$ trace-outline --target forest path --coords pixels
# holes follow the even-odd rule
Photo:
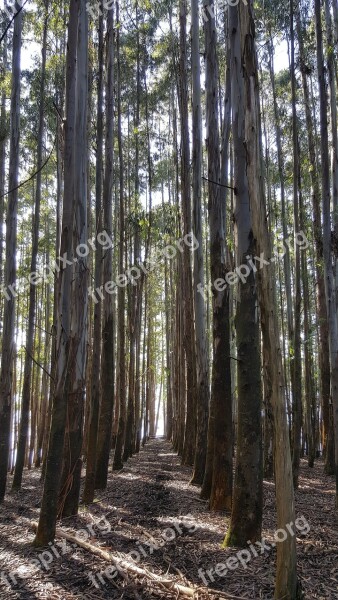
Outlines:
[[[122,558],[132,558],[138,567],[145,568],[157,574],[174,578],[183,585],[203,586],[204,590],[198,593],[199,600],[222,598],[216,590],[240,598],[272,600],[276,550],[272,548],[251,559],[246,568],[239,564],[222,577],[215,573],[216,565],[232,557],[236,560],[237,549],[220,549],[227,527],[228,517],[223,514],[209,514],[207,504],[199,499],[199,488],[190,485],[191,469],[183,466],[168,441],[157,439],[149,442],[140,454],[130,459],[121,472],[110,473],[107,490],[97,493],[94,503],[87,507],[82,507],[77,518],[62,520],[61,528],[83,539]],[[30,523],[38,519],[39,502],[42,490],[38,470],[25,474],[23,489],[14,495],[9,494],[0,510],[0,598],[28,600],[115,599],[131,600],[138,597],[144,600],[155,598],[178,598],[175,592],[149,586],[145,578],[112,578],[106,573],[107,562],[68,542],[57,540],[54,547],[43,553],[32,548],[31,543],[34,537]],[[332,600],[338,598],[338,544],[333,507],[333,480],[322,475],[322,462],[311,472],[303,461],[301,487],[297,495],[297,516],[304,515],[311,527],[311,532],[298,538],[299,570],[307,599]],[[271,540],[275,528],[274,487],[271,482],[264,482],[264,537]],[[327,577],[322,573],[325,560]],[[212,570],[210,579],[206,570]],[[210,591],[205,591],[208,582]]]

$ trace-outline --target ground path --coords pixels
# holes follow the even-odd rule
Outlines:
[[[214,599],[229,596],[259,600],[272,600],[276,550],[272,548],[258,551],[244,568],[236,560],[237,549],[222,550],[221,545],[227,528],[228,518],[225,514],[209,514],[206,503],[199,499],[199,489],[188,484],[192,470],[182,466],[169,443],[163,440],[151,440],[139,455],[130,460],[120,473],[110,474],[108,487],[103,493],[97,493],[94,503],[89,507],[82,507],[77,518],[64,520],[60,525],[63,529],[120,558],[133,558],[136,565],[164,577],[170,577],[183,585],[201,587],[196,597]],[[108,565],[106,561],[65,540],[60,540],[44,554],[33,549],[31,543],[34,537],[30,523],[37,520],[41,495],[40,471],[34,470],[25,474],[22,491],[7,495],[5,504],[0,507],[0,598],[6,600],[64,600],[79,599],[83,600],[177,598],[176,592],[150,585],[147,578],[128,576],[124,578],[105,571]],[[312,529],[306,535],[298,534],[299,572],[306,599],[338,600],[338,529],[334,513],[334,480],[323,475],[322,462],[311,471],[303,460],[299,491],[297,493],[297,517],[304,516]],[[271,543],[275,529],[274,488],[272,482],[265,482],[263,536]],[[216,564],[223,563],[232,556],[234,569],[220,576],[215,573]]]

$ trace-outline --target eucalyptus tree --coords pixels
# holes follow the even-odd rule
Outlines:
[[[245,135],[246,149],[244,168],[247,174],[248,198],[252,212],[252,231],[258,253],[271,259],[272,253],[271,242],[267,224],[263,173],[259,91],[253,4],[251,0],[246,6],[243,2],[230,8],[231,38],[235,70],[234,79],[238,96],[234,95],[234,123],[238,112],[238,124]],[[278,321],[274,268],[273,263],[260,272],[258,280],[259,301],[262,331],[265,350],[270,360],[266,366],[268,379],[271,385],[271,399],[274,427],[274,452],[276,487],[277,519],[278,528],[285,529],[287,523],[294,522],[295,514],[291,456],[288,426],[285,407],[283,374]],[[277,571],[275,589],[275,598],[286,598],[290,600],[301,597],[296,570],[296,539],[289,535],[285,541],[277,546]]]
[[[77,514],[79,502],[82,461],[84,411],[86,392],[86,371],[88,342],[87,338],[88,298],[88,272],[87,247],[88,234],[87,221],[88,213],[87,208],[88,194],[87,190],[88,182],[88,158],[87,141],[88,129],[87,116],[88,94],[88,13],[86,7],[80,1],[77,41],[77,66],[75,159],[75,204],[73,228],[73,247],[76,251],[73,270],[71,320],[70,354],[67,372],[66,391],[68,395],[67,402],[67,421],[62,479],[62,487],[60,491],[59,508],[59,514],[63,516],[72,516]]]
[[[114,356],[114,312],[113,297],[107,293],[103,307],[102,324],[102,345],[101,376],[102,390],[97,447],[96,476],[96,488],[106,488],[112,432],[112,424],[114,401],[114,377],[115,373]],[[113,189],[114,133],[114,38],[114,12],[111,8],[107,13],[106,50],[107,61],[106,88],[105,94],[106,100],[106,125],[105,148],[105,166],[103,186],[103,222],[106,233],[112,238],[112,225]],[[103,272],[103,283],[106,284],[112,281],[113,273],[113,249],[105,250]]]
[[[190,465],[194,462],[196,438],[196,361],[195,338],[194,309],[194,297],[192,285],[192,275],[191,252],[185,243],[183,254],[183,267],[185,284],[183,290],[184,320],[184,344],[186,359],[186,384],[187,396],[185,430],[183,456],[183,462]],[[187,0],[180,0],[179,4],[180,16],[180,48],[179,63],[180,67],[179,94],[180,120],[181,148],[181,188],[183,229],[184,235],[190,234],[192,229],[191,207],[190,170],[190,141],[188,116],[188,62],[187,39]]]
[[[73,277],[74,241],[82,240],[86,227],[86,219],[83,208],[87,198],[86,189],[87,177],[86,173],[87,147],[85,133],[86,129],[87,77],[87,13],[84,0],[71,0],[69,10],[66,82],[66,106],[64,156],[64,194],[61,241],[61,255],[66,257],[70,264],[59,264],[57,338],[57,354],[56,377],[51,418],[51,424],[43,494],[35,545],[40,546],[46,545],[54,539],[57,515],[60,508],[73,513],[77,509],[81,466],[80,457],[77,453],[82,440],[81,432],[83,409],[83,371],[85,364],[83,360],[85,350],[83,345],[86,341],[82,330],[83,320],[87,311],[79,314],[81,300],[83,309],[87,301],[87,296],[84,276],[85,266],[81,260],[78,266],[79,278],[75,295],[73,289]],[[68,431],[72,436],[69,440],[75,454],[67,456],[64,464],[64,445],[68,411],[70,407]],[[80,328],[75,330],[77,338],[72,340],[72,317]],[[62,479],[67,487],[63,491],[61,508],[59,502]],[[68,405],[70,393],[74,393],[72,405]],[[74,314],[72,310],[72,298],[75,298]],[[72,471],[67,473],[69,466]]]
[[[333,265],[333,253],[331,227],[331,201],[330,178],[328,129],[327,119],[328,107],[327,102],[322,29],[321,6],[320,0],[315,0],[315,14],[318,80],[320,103],[320,128],[321,150],[322,194],[323,247],[324,267],[324,274],[328,321],[331,381],[331,393],[334,421],[335,459],[336,497],[336,505],[338,509],[338,330],[336,304],[336,296],[335,275]],[[332,222],[335,224],[335,214]]]
[[[10,446],[11,421],[13,398],[13,372],[15,356],[15,325],[16,295],[15,288],[17,268],[16,263],[17,241],[18,189],[18,184],[20,160],[20,112],[21,90],[21,55],[23,15],[21,10],[14,21],[12,56],[11,111],[10,134],[9,172],[8,181],[8,194],[6,224],[6,258],[4,280],[4,284],[7,290],[11,287],[14,293],[7,293],[8,297],[5,300],[3,320],[3,330],[0,377],[0,503],[4,500],[6,488]]]
[[[209,355],[206,334],[206,318],[204,297],[199,291],[200,287],[204,290],[204,266],[202,220],[202,127],[201,82],[199,31],[199,0],[191,0],[191,54],[192,86],[192,109],[193,127],[192,172],[193,216],[194,233],[199,245],[194,254],[195,321],[196,355],[197,375],[196,386],[197,420],[195,458],[192,484],[202,484],[205,470],[207,446],[208,424],[210,394],[209,385]]]
[[[231,509],[232,503],[232,455],[233,447],[232,424],[232,409],[229,308],[230,296],[229,286],[224,285],[226,273],[227,255],[225,224],[225,208],[220,190],[221,184],[221,167],[219,125],[217,36],[215,16],[210,14],[210,18],[205,23],[206,91],[206,112],[207,134],[206,138],[208,158],[208,190],[210,229],[210,271],[212,280],[213,342],[213,355],[207,462],[204,482],[202,490],[202,497],[210,496],[210,508],[214,510]],[[205,2],[205,9],[212,6],[212,2]]]
[[[87,451],[86,478],[83,499],[85,503],[90,503],[94,500],[96,469],[96,456],[99,416],[101,400],[101,341],[102,301],[95,302],[94,311],[93,342],[93,350],[92,363],[89,425]],[[103,111],[104,106],[103,102],[104,82],[103,78],[104,64],[104,20],[103,14],[98,17],[98,58],[97,95],[97,117],[96,126],[97,130],[96,159],[95,202],[95,231],[100,233],[102,229],[102,173],[103,151],[103,128],[104,124]],[[95,289],[100,288],[102,281],[102,269],[103,253],[100,243],[95,252]]]
[[[12,485],[13,489],[19,489],[21,486],[29,428],[29,419],[33,361],[37,290],[34,280],[31,280],[29,290],[29,302],[28,323],[26,341],[26,350],[22,396],[21,409],[21,417],[16,462],[13,483]],[[42,58],[40,74],[40,96],[39,119],[37,145],[37,161],[36,170],[37,170],[33,227],[32,252],[31,256],[30,273],[36,273],[37,267],[39,237],[42,177],[43,151],[44,122],[45,114],[45,83],[47,48],[48,20],[48,15],[49,7],[47,2],[45,6],[45,12],[43,29],[42,52]]]
[[[243,55],[242,38],[246,33],[244,28],[246,16],[241,12],[231,8],[229,25],[231,49],[231,61],[230,66],[232,78],[231,84],[233,125],[232,130],[234,150],[235,210],[234,214],[236,241],[236,262],[239,274],[236,308],[237,368],[238,380],[238,426],[234,494],[231,521],[227,538],[227,545],[245,545],[248,540],[254,541],[261,538],[263,500],[262,495],[263,474],[262,469],[262,443],[261,422],[262,400],[259,321],[258,314],[257,281],[254,268],[246,263],[257,254],[257,243],[253,230],[253,210],[248,172],[248,161],[247,134],[245,116],[247,110],[244,60],[248,57]]]
[[[310,172],[312,189],[312,205],[315,251],[315,266],[317,286],[316,302],[318,319],[320,350],[318,361],[320,381],[320,393],[322,409],[323,431],[323,450],[326,472],[330,472],[331,441],[333,437],[331,431],[333,426],[330,411],[330,365],[328,335],[328,325],[323,268],[323,234],[321,224],[321,204],[320,179],[318,169],[317,146],[310,89],[310,75],[311,69],[309,65],[311,58],[306,51],[305,42],[305,28],[301,18],[300,10],[296,12],[297,25],[297,32],[299,51],[300,68],[301,72],[306,122],[309,161],[311,166]]]
[[[126,344],[125,335],[125,290],[123,286],[119,286],[118,293],[118,353],[117,396],[119,405],[118,410],[118,429],[115,448],[114,459],[114,469],[119,471],[123,466],[123,452],[126,422],[126,363],[125,348]],[[120,7],[118,2],[116,5],[116,19],[117,27],[116,42],[117,64],[117,128],[119,167],[119,256],[118,266],[120,275],[124,272],[125,256],[125,180],[122,125],[122,101],[121,97],[122,89],[122,69],[121,65],[122,57]]]
[[[300,462],[301,446],[302,414],[302,376],[301,353],[301,269],[300,248],[299,244],[295,243],[294,248],[295,255],[294,306],[294,333],[292,341],[293,353],[291,370],[293,382],[293,396],[292,400],[293,414],[293,439],[292,450],[294,487],[298,488],[298,482]],[[299,198],[300,192],[299,188],[300,172],[299,144],[298,133],[297,108],[297,99],[295,65],[295,37],[294,0],[290,0],[290,50],[291,58],[290,65],[292,108],[293,154],[293,197],[294,219],[294,229],[295,241],[300,230],[299,223]]]

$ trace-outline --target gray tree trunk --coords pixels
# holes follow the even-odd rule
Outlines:
[[[202,181],[202,118],[201,95],[200,67],[199,22],[199,0],[191,0],[191,34],[192,46],[191,50],[192,74],[193,147],[192,162],[193,178],[192,182],[193,204],[193,220],[194,234],[200,245],[194,254],[194,280],[195,302],[195,334],[197,377],[196,386],[197,418],[196,443],[194,465],[194,471],[192,479],[192,484],[203,484],[206,460],[210,394],[209,381],[209,355],[206,334],[206,317],[204,296],[199,291],[199,286],[204,290],[204,266],[203,251],[201,187]]]
[[[17,224],[19,163],[20,157],[20,104],[21,82],[21,47],[22,25],[22,10],[14,20],[12,67],[11,112],[10,137],[9,172],[8,185],[8,197],[6,223],[6,258],[4,282],[8,295],[5,299],[3,323],[3,333],[0,378],[0,504],[4,499],[6,488],[10,443],[11,421],[13,397],[13,370],[15,335],[15,314],[16,304],[15,295],[7,291],[9,286],[15,287],[16,279]]]
[[[327,111],[328,107],[326,91],[323,50],[323,41],[320,0],[315,0],[316,39],[317,43],[317,58],[318,80],[320,99],[321,156],[322,160],[321,168],[322,172],[323,238],[324,273],[329,331],[330,366],[331,372],[331,395],[333,408],[334,422],[335,456],[336,504],[338,509],[338,336],[336,290],[333,263],[331,224],[331,208],[330,175],[328,141]]]
[[[262,162],[262,152],[257,62],[255,43],[255,31],[252,0],[245,6],[243,2],[229,10],[237,13],[238,20],[233,35],[238,36],[237,29],[239,25],[240,47],[236,54],[240,64],[239,74],[244,93],[241,97],[240,108],[241,121],[243,125],[247,151],[245,167],[248,179],[249,200],[252,212],[252,226],[258,254],[263,253],[267,260],[272,257],[271,241],[268,232]],[[266,354],[269,358],[269,362],[266,366],[267,374],[271,384],[271,399],[274,427],[274,445],[277,515],[277,527],[284,529],[288,523],[295,522],[295,512],[291,457],[288,426],[286,417],[282,360],[278,322],[274,265],[271,264],[260,272],[258,284],[262,331]],[[294,536],[288,536],[284,543],[277,545],[277,571],[275,589],[275,598],[284,598],[288,600],[294,600],[300,596],[298,588],[296,565],[296,541]]]

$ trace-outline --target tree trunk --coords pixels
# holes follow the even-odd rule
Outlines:
[[[73,227],[73,248],[81,248],[81,252],[77,252],[74,262],[74,277],[72,296],[72,304],[70,352],[67,374],[66,392],[68,393],[67,406],[67,424],[65,442],[65,449],[62,482],[59,501],[59,514],[64,517],[75,516],[78,511],[82,462],[82,450],[85,396],[86,388],[87,340],[88,299],[87,230],[87,167],[88,161],[87,138],[88,70],[88,14],[84,2],[80,1],[77,58],[77,114],[76,118],[75,167],[75,211]],[[81,253],[84,247],[85,253]]]
[[[3,325],[3,333],[0,378],[0,504],[4,499],[6,488],[9,453],[11,442],[10,434],[11,430],[11,416],[13,397],[13,369],[15,338],[15,326],[16,292],[10,293],[8,289],[10,285],[14,291],[16,280],[17,223],[18,197],[18,182],[20,151],[19,147],[20,141],[20,104],[21,82],[21,47],[22,25],[22,10],[17,14],[14,23],[12,63],[11,115],[10,134],[10,146],[9,167],[7,215],[6,220],[6,258],[4,284],[7,291],[5,298]]]
[[[31,280],[29,291],[28,325],[26,339],[26,350],[23,386],[21,408],[21,416],[15,469],[12,487],[13,491],[21,488],[22,477],[25,459],[29,425],[30,397],[31,396],[32,368],[34,349],[34,335],[36,311],[36,285]],[[37,171],[36,184],[35,205],[33,221],[32,256],[31,254],[30,274],[36,274],[38,251],[40,219],[41,189],[43,150],[44,120],[45,86],[46,55],[47,49],[48,13],[48,4],[46,4],[43,34],[41,74],[40,93],[39,122],[37,152],[37,163],[36,167]]]
[[[95,490],[96,456],[98,429],[101,394],[100,367],[101,369],[101,327],[102,303],[100,299],[94,306],[93,344],[92,355],[91,386],[89,424],[87,452],[86,477],[83,498],[84,503],[89,504],[93,502]],[[96,157],[96,183],[95,194],[96,200],[95,209],[96,233],[101,232],[102,228],[102,174],[103,152],[103,55],[104,51],[103,32],[103,14],[99,16],[98,29],[98,67],[97,90],[97,117],[96,126],[97,130]],[[100,288],[102,281],[102,264],[103,254],[101,245],[99,244],[96,249],[95,258],[95,289]]]
[[[96,482],[96,488],[103,489],[107,486],[108,469],[111,444],[114,402],[114,305],[112,296],[107,294],[103,305],[102,334],[102,353],[101,370],[102,392],[97,449]],[[113,183],[114,135],[114,14],[112,9],[107,12],[107,70],[106,93],[106,125],[105,168],[103,191],[103,207],[104,229],[111,239],[112,237],[112,205]],[[112,267],[112,247],[104,253],[103,284],[112,281],[113,276]]]
[[[331,379],[331,392],[334,420],[335,462],[336,492],[336,506],[338,509],[338,332],[337,321],[335,279],[333,265],[332,240],[331,227],[331,203],[329,158],[328,145],[327,104],[326,87],[324,66],[323,49],[323,40],[321,16],[321,5],[320,0],[315,0],[316,39],[317,43],[317,58],[318,80],[320,99],[321,148],[321,157],[322,161],[321,168],[322,173],[323,237],[324,275],[327,307],[329,334],[329,344]]]
[[[301,275],[300,246],[296,242],[296,236],[299,232],[299,184],[300,170],[297,113],[296,105],[297,99],[296,89],[295,60],[294,21],[294,0],[290,0],[290,34],[291,56],[290,70],[291,76],[292,102],[293,146],[293,196],[294,218],[294,227],[295,243],[294,247],[295,259],[295,277],[294,286],[295,290],[294,305],[294,337],[292,341],[293,351],[293,356],[291,360],[291,369],[293,382],[294,382],[292,403],[293,421],[293,440],[292,449],[293,473],[294,487],[297,488],[298,484],[300,460],[301,437],[302,423],[302,379],[301,356]]]
[[[204,290],[204,266],[203,251],[201,187],[202,179],[202,117],[200,71],[199,19],[199,0],[191,0],[192,28],[191,36],[192,42],[191,58],[192,62],[193,148],[193,219],[194,233],[199,245],[194,254],[194,279],[195,301],[195,337],[197,376],[196,383],[197,422],[194,470],[191,483],[202,485],[205,471],[207,444],[210,393],[209,380],[209,355],[206,334],[206,320],[204,296],[198,290]]]
[[[319,329],[319,338],[321,351],[319,353],[320,391],[323,420],[323,452],[325,460],[325,469],[328,474],[333,474],[329,466],[331,453],[329,443],[333,437],[330,433],[333,427],[330,415],[330,366],[329,343],[328,325],[323,268],[323,237],[321,223],[321,203],[319,179],[316,152],[316,138],[314,129],[308,80],[308,71],[303,40],[300,12],[297,10],[297,33],[299,45],[300,64],[302,79],[305,108],[309,157],[311,169],[313,221],[315,248],[315,267],[317,286],[317,309]]]
[[[123,287],[119,285],[118,294],[118,342],[119,346],[118,353],[119,384],[118,389],[119,415],[118,427],[113,466],[114,470],[119,470],[123,468],[123,461],[122,459],[125,434],[126,420],[126,368],[125,345],[125,291]],[[118,73],[117,96],[118,129],[119,165],[119,227],[120,238],[119,245],[119,275],[124,273],[125,226],[124,193],[124,168],[123,149],[122,126],[121,82],[121,51],[120,34],[119,5],[117,2],[116,7],[117,12],[116,19],[118,25],[117,32],[117,65]]]
[[[239,60],[239,82],[243,92],[239,98],[240,102],[239,106],[242,126],[245,130],[246,150],[245,172],[247,172],[250,205],[252,210],[252,225],[258,255],[262,252],[267,260],[271,258],[272,252],[267,223],[262,166],[262,155],[257,62],[255,43],[255,30],[252,3],[250,0],[247,6],[242,3],[230,9],[230,13],[235,13],[233,33],[235,46],[240,44],[236,54]],[[258,286],[263,338],[269,360],[267,371],[272,390],[271,403],[273,412],[277,518],[277,528],[285,529],[288,523],[295,522],[295,513],[291,458],[288,427],[285,408],[283,373],[278,322],[274,266],[271,264],[259,273]],[[275,589],[275,599],[294,600],[301,596],[298,587],[296,565],[296,541],[294,536],[289,536],[284,542],[277,545],[277,571]]]
[[[186,360],[187,393],[184,444],[182,459],[184,464],[193,466],[196,446],[196,363],[195,348],[194,315],[192,280],[191,254],[187,244],[185,244],[183,254],[183,269],[185,282],[183,289],[184,323],[184,344]],[[184,235],[190,234],[192,229],[191,210],[190,167],[190,146],[188,112],[188,75],[187,52],[187,0],[180,0],[180,72],[179,97],[181,132],[181,189],[183,224],[183,231]]]
[[[244,75],[242,67],[247,59],[242,53],[242,45],[243,25],[240,20],[244,16],[233,9],[230,13],[232,91],[233,131],[235,166],[235,175],[236,203],[234,216],[237,240],[237,267],[242,274],[239,278],[236,312],[238,395],[238,432],[233,506],[230,527],[226,542],[228,545],[245,546],[248,540],[255,541],[261,539],[262,514],[262,486],[263,482],[262,463],[262,441],[261,422],[262,400],[259,320],[258,316],[257,283],[253,268],[247,266],[247,259],[256,255],[256,245],[252,228],[253,208],[250,203],[250,183],[248,179],[248,154],[244,112],[247,108],[245,104],[246,93]]]
[[[64,442],[67,414],[66,380],[70,350],[71,318],[71,301],[73,272],[72,265],[66,266],[62,264],[60,268],[58,285],[58,306],[56,354],[57,358],[54,393],[44,487],[39,522],[35,542],[36,546],[45,546],[54,539],[62,471]],[[75,208],[75,170],[76,158],[75,149],[76,127],[76,109],[77,59],[77,49],[79,6],[78,0],[71,0],[68,29],[68,41],[66,87],[66,106],[64,160],[64,196],[61,241],[61,256],[66,255],[68,260],[72,263],[73,253],[73,228]]]

